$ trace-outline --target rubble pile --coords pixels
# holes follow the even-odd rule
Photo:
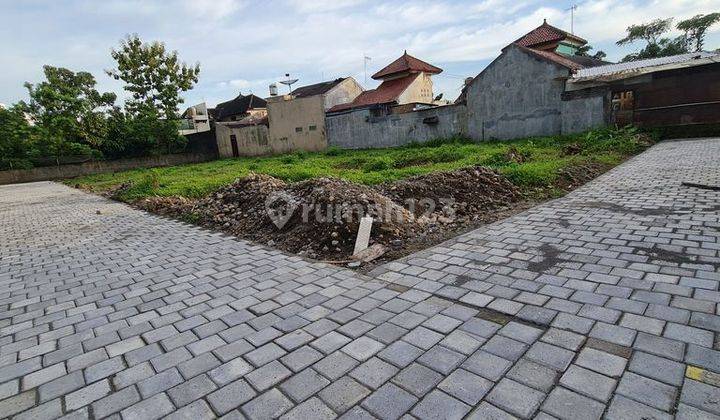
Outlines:
[[[516,187],[501,175],[488,168],[479,166],[448,172],[433,173],[375,186],[368,186],[332,178],[317,178],[290,184],[270,176],[253,173],[222,188],[204,198],[195,201],[177,197],[151,197],[135,204],[146,210],[159,214],[168,215],[311,258],[335,261],[345,260],[352,254],[360,220],[365,214],[374,217],[370,245],[379,244],[390,249],[400,249],[407,242],[417,242],[444,229],[454,228],[475,220],[483,220],[496,209],[519,200],[520,195]]]

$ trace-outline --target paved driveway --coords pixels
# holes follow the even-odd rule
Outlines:
[[[566,197],[375,270],[370,277],[316,263],[146,213],[49,182],[0,187],[0,414],[22,418],[213,418],[269,418],[283,415],[289,418],[398,418],[407,412],[418,418],[628,418],[713,418],[720,413],[720,352],[715,350],[720,277],[720,191],[681,186],[680,181],[720,185],[720,139],[664,143]]]

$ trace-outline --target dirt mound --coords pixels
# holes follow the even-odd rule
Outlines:
[[[139,207],[155,213],[172,216],[291,252],[322,260],[344,260],[352,255],[360,221],[363,216],[370,215],[374,218],[369,245],[378,244],[391,251],[435,235],[440,231],[465,224],[470,220],[484,219],[494,214],[493,210],[518,200],[519,194],[515,186],[493,170],[483,167],[473,167],[445,173],[434,173],[372,187],[332,178],[319,178],[289,184],[267,175],[252,174],[220,189],[199,201],[175,197],[155,197],[142,200],[136,203]]]
[[[507,205],[518,200],[520,196],[517,187],[504,177],[492,169],[481,166],[476,166],[448,172],[436,172],[378,186],[377,189],[398,203],[413,206],[416,214],[431,213],[441,213],[446,216],[465,217],[479,216],[484,212]]]

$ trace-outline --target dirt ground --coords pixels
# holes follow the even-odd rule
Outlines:
[[[462,233],[513,215],[539,203],[544,191],[522,192],[511,182],[494,170],[480,165],[448,172],[436,172],[399,181],[369,186],[331,178],[318,178],[290,184],[267,175],[251,174],[199,200],[190,200],[179,197],[152,197],[137,201],[134,205],[151,212],[176,218],[313,259],[345,265],[365,271],[380,263],[398,258],[442,242]],[[599,166],[579,168],[561,175],[552,190],[570,190],[595,177],[605,169]],[[371,252],[359,261],[352,256],[360,219],[368,214],[374,218],[370,237]]]

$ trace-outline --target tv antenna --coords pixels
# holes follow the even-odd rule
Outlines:
[[[371,57],[368,56],[364,54],[364,84],[367,84],[367,65],[370,60],[371,62]]]
[[[578,8],[577,4],[573,4],[570,8],[564,10],[569,11],[570,11],[571,17],[571,29],[570,33],[573,34],[574,34],[574,14],[575,12]]]
[[[278,82],[280,83],[288,86],[289,90],[289,93],[293,92],[291,86],[299,80],[297,79],[290,79],[290,74],[286,72],[285,77],[288,79]]]

